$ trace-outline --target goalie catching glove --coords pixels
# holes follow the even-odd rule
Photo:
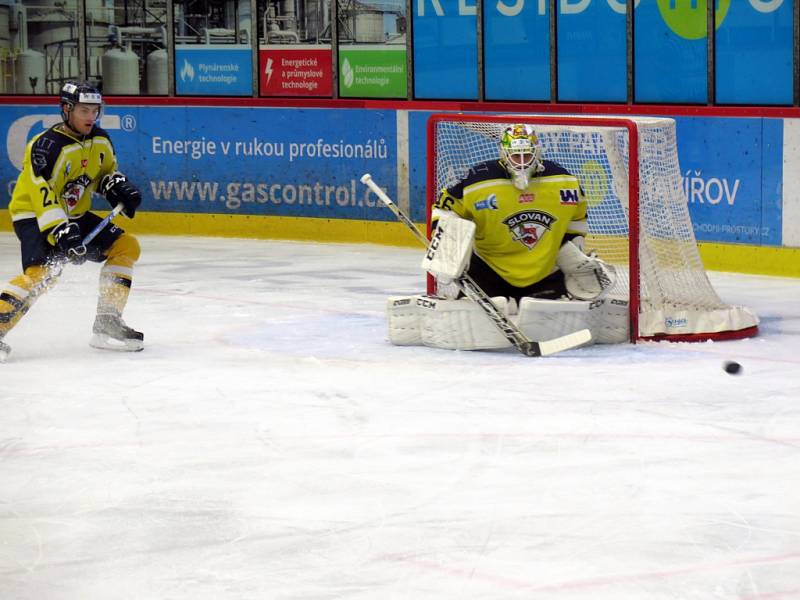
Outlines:
[[[116,171],[102,178],[100,185],[100,191],[105,197],[107,201],[111,204],[112,208],[119,204],[124,206],[123,212],[128,218],[133,218],[137,209],[141,203],[142,197],[138,188],[128,181],[127,177],[120,172]]]
[[[611,288],[616,280],[616,273],[614,267],[600,259],[592,253],[588,255],[583,252],[581,245],[568,241],[561,246],[557,256],[556,263],[559,269],[564,273],[566,288],[571,297],[581,300],[592,300],[598,298]]]
[[[462,218],[451,212],[434,209],[433,218],[438,220],[434,230],[427,250],[421,264],[421,268],[435,276],[439,280],[444,283],[458,279],[469,267],[476,226],[474,222]]]

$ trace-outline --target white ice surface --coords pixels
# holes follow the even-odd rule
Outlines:
[[[386,296],[420,291],[419,252],[409,248],[141,236],[143,250],[125,320],[145,333],[146,349],[138,354],[108,353],[88,347],[99,266],[67,267],[64,278],[6,338],[14,353],[0,369],[0,600],[227,600],[352,599],[743,600],[800,598],[800,280],[714,273],[711,278],[723,299],[752,307],[762,318],[761,335],[751,340],[695,344],[650,343],[581,349],[546,359],[526,358],[512,351],[464,352],[389,346],[383,316]],[[0,279],[6,281],[20,270],[16,237],[0,233]],[[732,377],[720,368],[724,359],[738,359],[745,370]]]

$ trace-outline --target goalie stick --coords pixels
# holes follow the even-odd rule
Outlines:
[[[483,310],[506,339],[518,350],[526,356],[534,357],[550,355],[577,347],[591,340],[591,332],[586,328],[573,333],[550,340],[537,342],[528,339],[526,335],[513,323],[497,309],[486,294],[468,274],[464,274],[456,279],[455,283],[465,296],[474,302]],[[429,240],[408,217],[374,181],[368,172],[361,177],[361,182],[371,189],[376,195],[415,236],[424,246],[428,246]]]

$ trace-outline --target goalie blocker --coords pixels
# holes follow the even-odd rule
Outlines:
[[[441,281],[449,283],[458,278],[467,271],[469,267],[476,227],[474,222],[464,219],[451,212],[435,209],[433,216],[437,221],[425,255],[422,260],[421,265],[422,270],[427,271]]]

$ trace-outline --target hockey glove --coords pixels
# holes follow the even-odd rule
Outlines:
[[[568,241],[562,245],[557,256],[556,264],[564,274],[566,288],[571,297],[581,300],[592,300],[600,297],[612,287],[616,280],[616,272],[614,267],[599,258],[593,253],[585,254],[579,244]]]
[[[86,259],[86,248],[83,244],[79,227],[76,223],[64,222],[55,227],[52,233],[56,248],[71,262],[75,264],[82,264]]]
[[[113,207],[121,203],[124,207],[123,213],[129,218],[133,218],[137,209],[141,203],[142,198],[140,192],[137,187],[130,183],[125,175],[117,171],[102,178],[100,185],[100,191],[111,205]]]

